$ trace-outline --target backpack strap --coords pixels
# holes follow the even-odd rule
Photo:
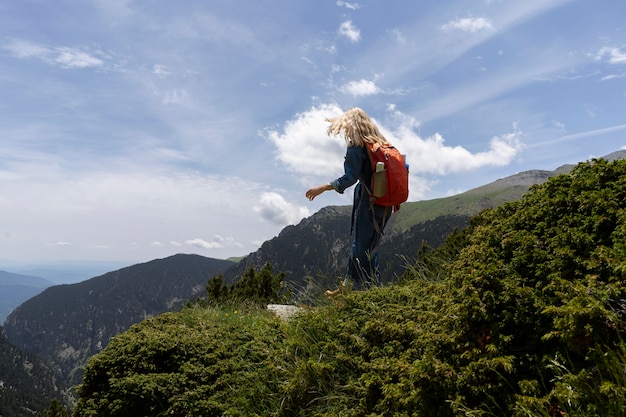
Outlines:
[[[365,192],[367,192],[369,201],[370,210],[372,214],[372,219],[375,229],[378,234],[383,235],[384,233],[385,222],[388,212],[390,208],[389,206],[384,206],[385,210],[382,221],[383,221],[382,225],[378,224],[375,213],[374,204],[375,198],[371,196],[372,194],[369,187],[364,183],[366,182],[361,182],[361,186],[365,188]],[[394,206],[392,213],[396,211]]]
[[[384,229],[388,212],[391,208],[388,206],[384,206],[384,212],[382,220],[382,225],[379,225],[375,215],[374,205],[370,201],[370,209],[372,213],[372,217],[374,225],[374,227],[377,233],[381,235],[384,235]]]
[[[374,153],[380,148],[380,144],[375,143],[371,143],[365,142],[364,144],[368,154],[368,156],[370,160],[370,165],[372,169],[372,175],[375,171],[376,162],[374,159]]]

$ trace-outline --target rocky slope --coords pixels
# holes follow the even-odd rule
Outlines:
[[[29,417],[48,408],[50,402],[54,399],[63,400],[65,396],[56,380],[52,371],[46,364],[34,355],[26,352],[10,344],[0,326],[0,416],[15,417]]]

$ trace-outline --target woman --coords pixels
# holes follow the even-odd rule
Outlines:
[[[351,233],[353,237],[346,279],[351,279],[353,286],[357,288],[373,285],[379,283],[380,273],[378,266],[378,254],[377,250],[385,224],[391,214],[391,210],[387,207],[371,204],[368,189],[371,183],[372,172],[371,163],[365,143],[388,143],[367,114],[361,108],[352,108],[336,119],[326,119],[331,123],[327,131],[328,135],[343,136],[347,144],[347,148],[344,165],[344,175],[329,183],[308,189],[305,196],[311,201],[325,191],[334,190],[341,193],[359,181],[354,191]],[[335,295],[339,290],[327,291],[327,295]]]

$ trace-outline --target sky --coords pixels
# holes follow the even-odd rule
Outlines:
[[[342,195],[328,191],[310,203],[304,196],[308,188],[331,181],[342,174],[346,142],[326,135],[327,119],[353,107],[361,107],[374,119],[387,139],[406,154],[410,169],[410,202],[450,196],[529,169],[551,170],[626,148],[626,3],[622,0],[448,0],[442,3],[424,0],[263,0],[247,1],[235,0],[3,0],[0,4],[0,260],[27,262],[67,260],[143,262],[180,253],[195,253],[219,259],[250,254],[283,229],[329,205],[350,205],[352,189]]]

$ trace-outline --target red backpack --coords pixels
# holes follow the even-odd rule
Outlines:
[[[394,211],[399,210],[401,204],[407,201],[409,192],[408,181],[408,166],[405,161],[405,157],[401,154],[399,150],[389,143],[385,144],[375,143],[365,143],[369,153],[372,169],[372,179],[371,188],[368,189],[372,203],[383,206],[392,207]]]

